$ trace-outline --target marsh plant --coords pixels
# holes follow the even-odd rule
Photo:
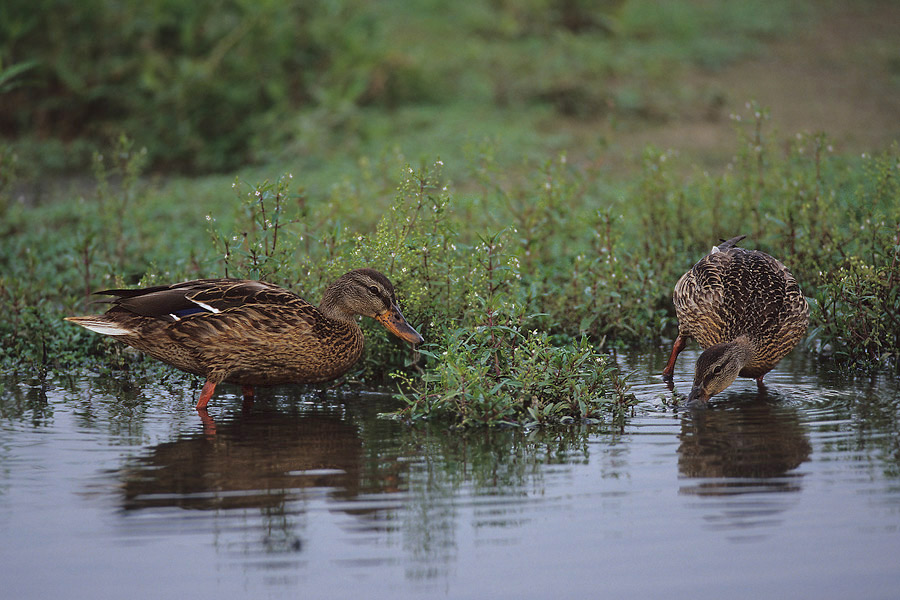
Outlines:
[[[473,330],[459,329],[452,332],[444,350],[436,353],[421,351],[435,364],[419,380],[398,374],[406,386],[400,396],[407,404],[396,415],[411,420],[425,419],[449,421],[463,425],[487,425],[529,423],[542,424],[578,421],[591,422],[621,422],[636,401],[611,356],[601,352],[585,336],[572,345],[560,346],[552,344],[546,332],[523,329],[521,322],[528,320],[494,312],[490,320],[495,323],[478,326]]]
[[[290,276],[291,256],[295,251],[296,242],[285,241],[284,237],[293,233],[290,226],[296,225],[303,216],[304,197],[290,191],[291,174],[284,174],[274,183],[267,180],[255,185],[249,185],[236,179],[232,185],[241,208],[232,231],[227,232],[219,228],[215,217],[207,215],[214,250],[221,260],[225,277],[234,276],[267,281],[272,280],[277,275],[283,278]]]
[[[396,375],[405,385],[400,395],[407,405],[397,413],[403,418],[448,420],[463,425],[529,423],[544,424],[576,419],[581,420],[620,421],[633,405],[634,396],[628,393],[628,385],[613,360],[585,336],[570,344],[554,344],[547,332],[535,328],[543,315],[529,315],[516,299],[520,278],[518,260],[505,255],[504,232],[482,239],[474,246],[475,266],[465,286],[468,290],[465,318],[462,322],[434,329],[438,339],[420,352],[428,358],[428,369],[421,378]]]
[[[590,419],[616,420],[628,414],[633,402],[626,379],[607,353],[613,348],[663,345],[677,331],[670,293],[677,278],[719,239],[745,233],[745,245],[766,251],[787,263],[813,305],[809,347],[841,365],[897,368],[900,333],[900,153],[896,146],[879,155],[835,156],[825,136],[800,134],[781,144],[767,130],[767,112],[750,104],[745,114],[734,118],[741,139],[733,160],[719,173],[691,169],[673,152],[647,148],[632,184],[612,186],[600,172],[559,153],[512,177],[493,157],[489,142],[477,146],[471,172],[459,185],[449,179],[440,160],[413,166],[399,153],[360,163],[358,173],[346,172],[332,187],[312,193],[303,178],[286,175],[259,183],[232,182],[237,202],[221,202],[222,186],[184,202],[168,188],[161,192],[140,175],[146,155],[122,137],[108,158],[96,159],[96,187],[66,202],[28,205],[7,200],[2,206],[5,242],[0,250],[0,325],[3,368],[44,373],[90,364],[137,370],[149,363],[113,343],[65,325],[61,317],[86,309],[87,293],[98,289],[212,276],[262,278],[289,287],[315,303],[328,283],[348,269],[369,266],[384,271],[396,285],[406,318],[427,340],[416,353],[364,320],[367,349],[350,378],[369,385],[400,384],[402,418],[446,420],[461,424],[540,423]]]

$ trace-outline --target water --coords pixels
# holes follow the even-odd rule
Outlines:
[[[410,427],[377,417],[394,402],[374,394],[316,397],[288,387],[262,391],[251,413],[243,413],[237,395],[215,397],[207,423],[193,410],[197,382],[135,383],[88,377],[54,381],[45,387],[6,379],[0,402],[0,576],[3,598],[207,597],[228,598],[545,598],[549,597],[696,598],[824,597],[897,598],[900,571],[900,385],[891,377],[843,380],[798,351],[767,376],[768,389],[761,395],[752,381],[738,381],[705,410],[685,411],[665,407],[671,395],[658,377],[665,355],[624,356],[641,406],[625,428],[570,427],[546,431],[499,430],[462,433],[442,427]],[[686,394],[696,353],[685,351],[677,364],[676,391]]]

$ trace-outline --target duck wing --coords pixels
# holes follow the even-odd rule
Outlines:
[[[235,279],[200,279],[175,284],[137,289],[116,289],[104,290],[96,293],[115,297],[105,301],[114,305],[108,312],[123,312],[173,322],[192,315],[221,313],[251,306],[263,307],[288,306],[299,308],[311,305],[292,292],[265,282]]]

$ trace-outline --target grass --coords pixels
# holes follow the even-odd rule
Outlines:
[[[661,9],[657,3],[639,0],[592,3],[534,0],[524,3],[471,3],[449,6],[430,1],[409,5],[352,0],[303,2],[302,6],[265,3],[222,6],[211,0],[176,7],[161,0],[125,8],[109,0],[97,0],[62,6],[50,0],[9,0],[0,18],[0,135],[16,141],[23,165],[34,178],[49,170],[79,172],[87,167],[93,152],[107,147],[122,131],[146,147],[151,165],[168,173],[228,172],[250,163],[265,164],[331,149],[372,156],[372,147],[396,138],[395,127],[434,127],[460,131],[458,114],[489,123],[494,112],[537,113],[610,121],[614,126],[671,118],[702,99],[679,79],[691,65],[714,69],[760,51],[762,42],[790,30],[791,24],[811,13],[802,1],[706,2],[675,0]],[[503,127],[503,137],[525,128]]]
[[[216,175],[161,174],[156,144],[122,135],[91,156],[91,181],[58,179],[35,155],[28,135],[0,147],[0,233],[5,241],[0,252],[0,363],[6,371],[39,373],[92,366],[121,371],[157,368],[113,342],[62,322],[62,316],[92,311],[88,293],[97,289],[224,275],[269,279],[316,301],[327,283],[350,268],[369,266],[383,270],[395,283],[406,317],[425,336],[419,363],[381,328],[364,321],[368,348],[353,375],[368,385],[401,383],[401,417],[466,424],[545,423],[574,420],[621,421],[634,406],[626,378],[604,352],[613,347],[644,347],[666,343],[677,331],[670,293],[677,278],[719,239],[746,233],[745,245],[767,251],[787,263],[814,306],[809,346],[842,366],[870,369],[897,364],[900,344],[900,218],[897,147],[860,157],[836,154],[823,134],[802,134],[785,139],[771,131],[766,109],[752,104],[735,117],[733,156],[716,172],[652,145],[634,156],[618,149],[617,132],[667,119],[707,101],[681,89],[678,75],[690,66],[716,69],[788,30],[800,4],[676,2],[662,19],[641,2],[611,3],[596,11],[576,2],[569,14],[556,4],[537,0],[522,7],[462,5],[440,14],[426,7],[406,22],[392,4],[354,23],[343,35],[371,27],[380,32],[371,56],[353,68],[337,57],[315,86],[318,102],[286,111],[269,129],[255,121],[258,137],[281,142],[254,150],[257,161]],[[402,54],[391,54],[379,40],[401,39]],[[364,93],[375,80],[379,94]]]

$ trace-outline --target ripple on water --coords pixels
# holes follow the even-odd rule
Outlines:
[[[830,598],[837,582],[849,582],[859,597],[879,597],[877,585],[896,580],[896,556],[900,549],[900,464],[897,382],[825,378],[819,368],[798,355],[771,372],[764,396],[751,380],[738,382],[703,409],[671,408],[666,401],[672,394],[658,375],[666,356],[619,357],[634,368],[632,390],[641,402],[623,429],[577,427],[539,430],[452,431],[444,427],[408,427],[376,416],[387,408],[381,396],[335,396],[315,400],[289,388],[265,391],[252,411],[242,413],[239,397],[224,395],[205,421],[193,409],[195,386],[189,382],[168,393],[165,384],[120,391],[108,382],[84,381],[49,389],[43,405],[31,388],[0,398],[7,410],[0,422],[0,511],[6,543],[0,551],[0,573],[16,595],[97,597],[96,564],[104,565],[104,590],[111,585],[192,595],[239,590],[253,596],[305,594],[359,596],[495,595],[499,584],[507,595],[545,598],[560,590],[587,596],[603,584],[618,597],[694,597],[699,589],[717,597],[758,596],[762,572],[782,591]],[[696,352],[685,352],[676,369],[675,391],[689,387]],[[648,578],[647,557],[660,557]]]

